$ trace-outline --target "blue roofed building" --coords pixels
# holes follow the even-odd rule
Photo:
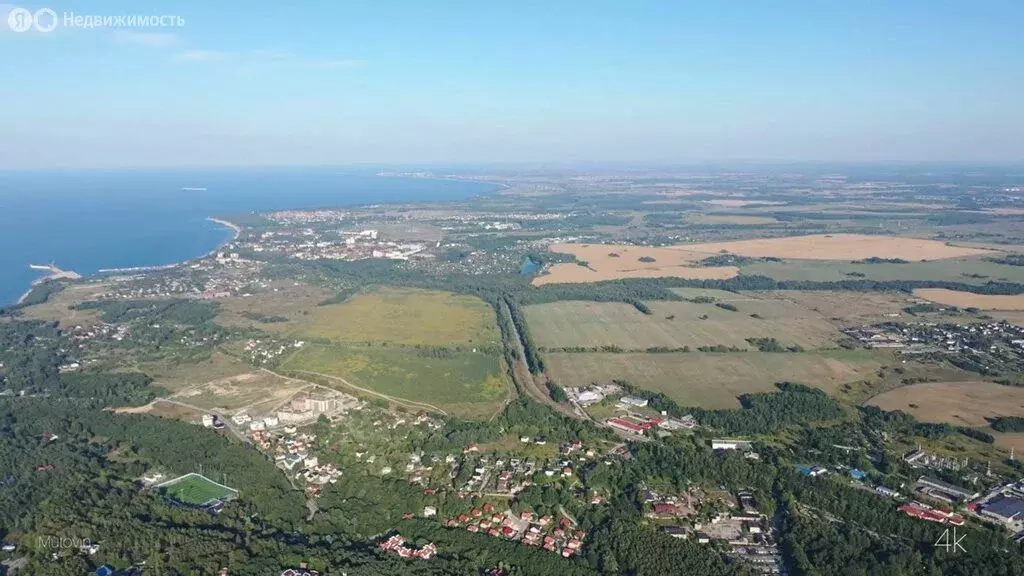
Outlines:
[[[849,471],[849,475],[855,480],[862,481],[866,478],[867,474],[863,471],[859,469],[854,468]]]
[[[819,466],[814,467],[802,466],[797,466],[796,470],[799,474],[811,477],[816,477],[821,475],[827,473],[827,469]]]
[[[1024,500],[1013,496],[1001,495],[981,507],[980,514],[1007,524],[1014,524],[1024,522]]]

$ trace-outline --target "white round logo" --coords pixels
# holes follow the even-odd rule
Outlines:
[[[29,10],[20,7],[16,7],[9,12],[7,22],[11,30],[15,32],[26,32],[32,27],[34,22],[33,15]]]
[[[57,26],[57,15],[55,11],[49,8],[44,8],[35,12],[33,17],[35,30],[45,33],[53,31]]]

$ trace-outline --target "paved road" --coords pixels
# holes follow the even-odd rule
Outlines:
[[[152,402],[163,402],[180,406],[198,411],[202,413],[212,414],[218,417],[233,434],[241,440],[251,444],[251,439],[245,434],[244,430],[240,430],[229,417],[215,410],[210,410],[168,398],[158,398]]]

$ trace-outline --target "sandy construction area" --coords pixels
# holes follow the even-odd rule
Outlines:
[[[886,410],[899,410],[909,413],[919,420],[929,422],[942,422],[959,425],[984,426],[988,424],[986,417],[1024,415],[1024,388],[1008,386],[987,382],[951,382],[928,383],[901,387],[871,399],[868,403]]]
[[[964,308],[976,308],[984,310],[1024,310],[1024,294],[1016,295],[984,295],[946,289],[930,288],[928,289],[919,289],[912,291],[915,296],[937,303]]]
[[[939,241],[904,237],[846,234],[812,235],[688,245],[680,246],[679,249],[688,252],[718,253],[725,252],[752,257],[775,257],[787,259],[830,260],[859,260],[873,257],[884,258],[899,258],[910,261],[945,259],[986,254],[992,254],[991,250],[951,246]]]

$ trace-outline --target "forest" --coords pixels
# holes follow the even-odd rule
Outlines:
[[[739,399],[742,407],[736,410],[709,410],[693,407],[682,407],[662,393],[643,390],[623,381],[616,381],[630,394],[648,399],[650,407],[657,411],[664,411],[673,417],[681,417],[688,414],[694,416],[703,427],[717,430],[727,434],[770,434],[791,426],[838,418],[844,414],[841,406],[821,390],[794,383],[776,383],[778,393],[756,393],[740,395]]]

